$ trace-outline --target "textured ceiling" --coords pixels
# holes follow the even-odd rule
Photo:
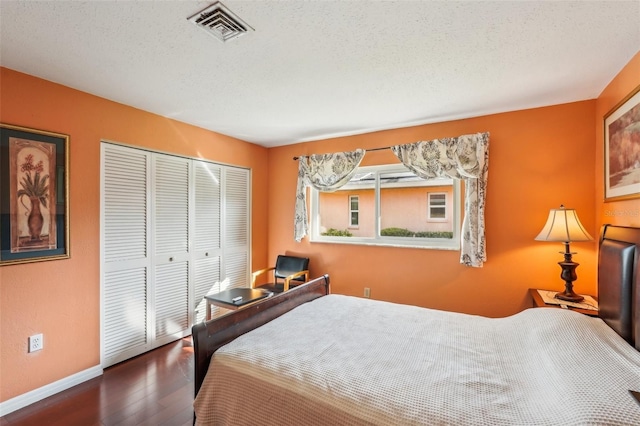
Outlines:
[[[0,65],[165,116],[265,146],[271,146],[386,129],[595,98],[640,48],[640,1],[473,1],[451,2],[417,1],[226,1],[222,3],[256,30],[224,44],[186,19],[214,1],[14,1],[0,0]]]

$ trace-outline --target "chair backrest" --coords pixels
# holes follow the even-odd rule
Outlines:
[[[281,280],[294,273],[306,270],[308,270],[309,262],[309,258],[296,257],[294,256],[278,255],[275,267],[274,274],[276,281],[281,278]],[[304,283],[304,277],[298,277],[293,279]]]

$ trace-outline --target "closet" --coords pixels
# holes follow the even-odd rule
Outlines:
[[[107,367],[190,334],[193,323],[204,319],[206,308],[203,297],[208,294],[235,287],[247,286],[249,278],[250,218],[250,171],[247,169],[102,142],[101,150],[101,365]]]

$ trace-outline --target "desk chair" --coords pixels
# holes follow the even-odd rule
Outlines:
[[[263,269],[252,273],[252,277],[251,288],[259,288],[268,290],[276,293],[280,293],[288,290],[292,287],[308,281],[309,277],[309,258],[296,257],[294,256],[278,255],[275,266]],[[261,275],[273,269],[273,282],[259,285],[256,284],[257,278]]]

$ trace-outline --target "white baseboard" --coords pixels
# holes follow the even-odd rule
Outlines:
[[[12,412],[32,404],[57,393],[99,376],[103,374],[103,370],[101,366],[97,365],[39,388],[0,403],[0,417],[4,416]]]

